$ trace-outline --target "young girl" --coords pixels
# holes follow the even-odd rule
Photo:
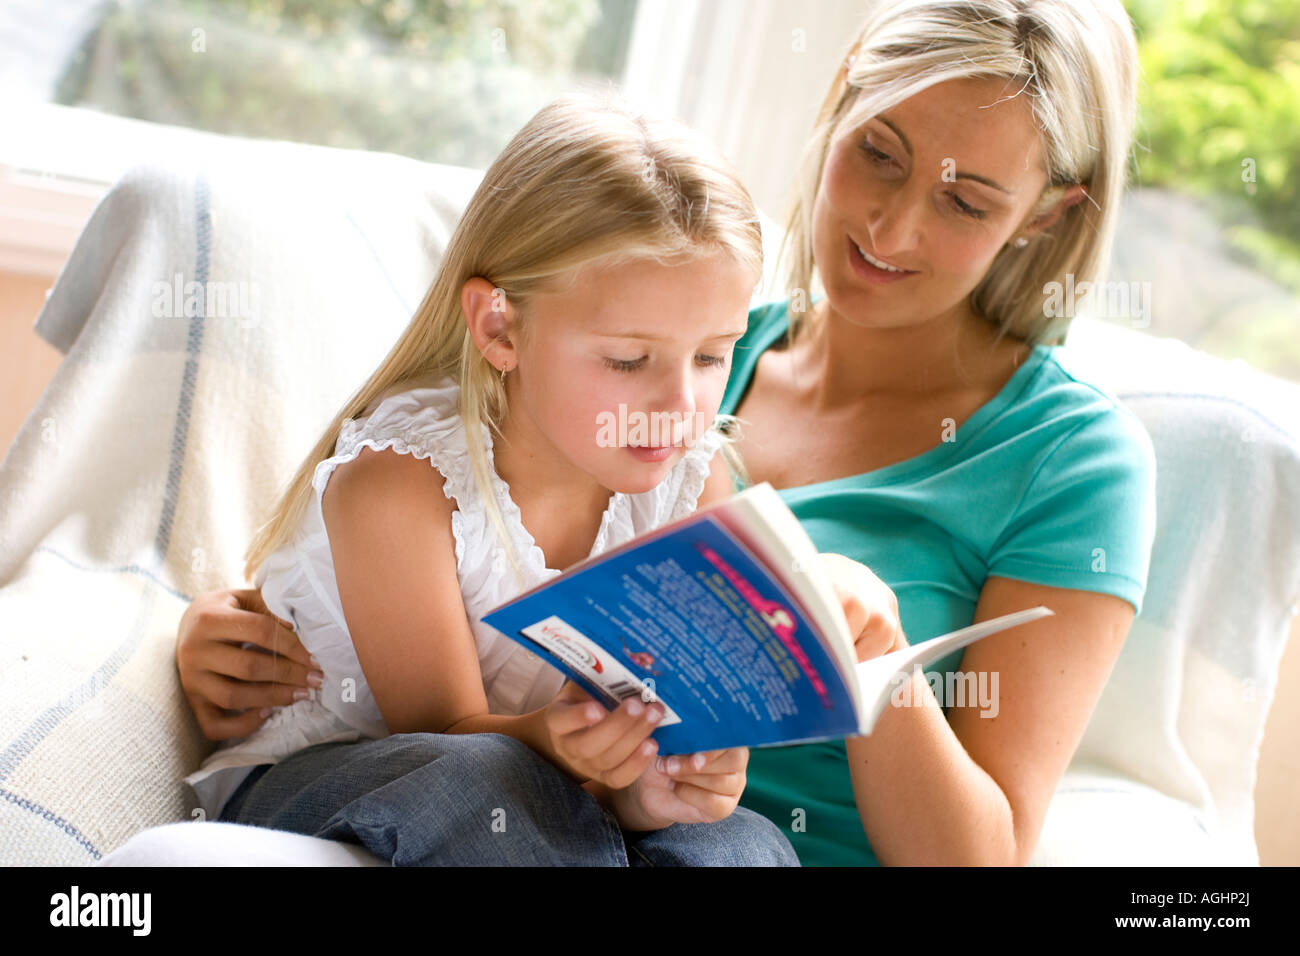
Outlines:
[[[250,547],[246,572],[261,587],[268,609],[293,625],[318,666],[317,688],[208,760],[190,778],[208,817],[358,842],[393,863],[794,863],[793,850],[773,824],[738,806],[748,754],[742,748],[656,762],[652,733],[663,707],[631,699],[609,716],[548,664],[478,621],[489,610],[574,563],[661,525],[731,491],[719,430],[679,428],[656,444],[596,441],[602,413],[712,422],[723,397],[732,347],[745,331],[748,300],[762,270],[757,213],[730,168],[682,128],[634,116],[612,101],[582,96],[559,100],[536,114],[491,166],[461,219],[430,290],[389,357],[334,418]]]

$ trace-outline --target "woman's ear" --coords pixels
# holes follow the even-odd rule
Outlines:
[[[1033,238],[1055,224],[1067,209],[1083,201],[1087,196],[1086,188],[1080,184],[1075,184],[1066,188],[1062,194],[1051,206],[1028,221],[1016,233],[1016,237]]]
[[[513,305],[508,300],[503,290],[481,277],[472,277],[463,284],[461,294],[462,308],[471,337],[488,362],[499,370],[510,370],[518,365],[516,346],[511,337],[516,315]]]

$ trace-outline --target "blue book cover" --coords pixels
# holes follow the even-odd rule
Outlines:
[[[654,734],[662,754],[679,754],[741,746],[760,746],[849,736],[859,731],[854,695],[801,605],[740,539],[711,513],[704,512],[596,558],[490,612],[482,620],[551,663],[612,710],[628,695],[661,702],[668,714]]]

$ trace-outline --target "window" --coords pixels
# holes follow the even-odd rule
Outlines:
[[[13,48],[1,50],[21,96],[159,123],[229,134],[398,153],[426,161],[482,167],[541,105],[579,81],[620,77],[637,0],[299,0],[140,0],[110,3],[67,0],[53,7],[45,0],[7,0],[5,15]]]

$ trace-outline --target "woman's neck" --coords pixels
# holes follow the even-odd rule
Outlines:
[[[830,308],[825,298],[807,316],[791,347],[792,374],[798,387],[806,389],[811,405],[823,412],[885,397],[905,398],[984,387],[989,379],[1005,380],[1006,356],[1026,347],[1016,340],[1000,339],[993,325],[975,315],[965,303],[928,321],[902,327],[872,327],[853,323]]]

